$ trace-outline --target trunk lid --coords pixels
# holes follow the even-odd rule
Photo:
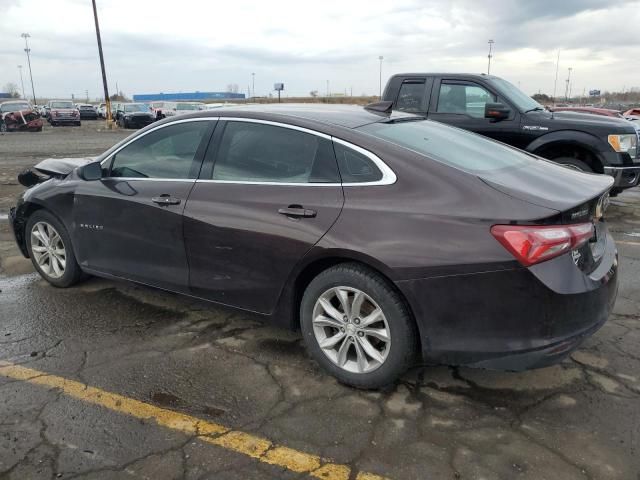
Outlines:
[[[513,168],[484,172],[478,175],[486,184],[499,191],[512,197],[543,207],[553,209],[559,212],[564,212],[601,196],[611,188],[614,182],[613,178],[605,175],[583,173],[554,163],[537,157],[536,161],[528,162],[524,168]]]

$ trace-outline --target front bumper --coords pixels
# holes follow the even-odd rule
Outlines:
[[[570,253],[529,268],[521,268],[396,282],[411,306],[419,328],[423,360],[430,364],[463,365],[502,370],[521,370],[546,366],[561,360],[605,323],[613,308],[618,290],[618,267],[617,252],[612,238],[608,236],[605,254],[599,266],[590,274],[584,274],[573,262]]]
[[[17,213],[17,207],[12,207],[9,211],[8,217],[10,228],[12,232],[16,242],[21,252],[25,258],[29,258],[25,240],[24,235],[24,223],[18,218]]]
[[[614,179],[614,188],[625,189],[637,186],[640,180],[640,166],[615,167],[611,166],[604,166],[604,173],[613,177]]]

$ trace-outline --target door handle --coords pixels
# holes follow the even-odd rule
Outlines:
[[[280,208],[278,211],[279,214],[294,218],[315,218],[317,214],[316,210],[306,209],[299,205],[291,205],[285,208]]]
[[[165,206],[168,205],[177,205],[181,203],[181,200],[177,198],[171,196],[167,194],[164,194],[158,197],[154,197],[150,200],[155,203],[159,205]]]

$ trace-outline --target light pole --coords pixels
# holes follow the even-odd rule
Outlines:
[[[381,100],[381,95],[382,89],[381,91],[382,75],[382,66],[383,56],[379,56],[378,58],[380,63],[379,64],[379,97]]]
[[[568,70],[568,76],[566,80],[565,97],[565,101],[568,102],[569,98],[569,88],[571,75],[572,67],[569,67]]]
[[[327,87],[327,97],[330,97],[330,85],[329,80],[326,81]]]
[[[558,76],[559,66],[560,50],[558,50],[556,67],[556,71],[554,85],[553,96],[552,100],[555,106],[556,98],[556,92]]]
[[[18,68],[20,73],[20,77],[22,89],[22,97],[26,99],[26,95],[25,94],[23,78],[22,71],[22,65],[18,65]]]
[[[103,84],[104,94],[106,107],[107,123],[107,128],[111,128],[113,124],[112,121],[111,102],[109,97],[105,66],[104,61],[98,17],[97,11],[96,4],[95,0],[92,0],[93,9],[99,55],[100,61]]]
[[[31,84],[32,88],[33,100],[34,106],[37,102],[36,101],[36,99],[34,87],[31,67],[30,60],[30,49],[28,45],[28,39],[31,36],[27,33],[23,33],[22,32],[21,37],[25,39],[25,47],[24,51],[25,51],[27,55]]]
[[[489,49],[488,58],[488,62],[487,75],[491,74],[490,73],[490,69],[492,56],[492,47],[494,43],[495,43],[493,39],[489,39],[488,41]]]
[[[252,73],[252,97],[255,98],[255,73]]]

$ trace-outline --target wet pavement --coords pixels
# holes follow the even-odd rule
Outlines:
[[[396,385],[380,392],[364,392],[342,386],[319,369],[306,354],[299,334],[261,324],[256,318],[184,297],[123,282],[91,279],[69,290],[54,289],[39,278],[12,242],[4,215],[21,187],[14,182],[17,171],[36,162],[47,142],[62,156],[95,154],[124,136],[121,132],[98,132],[96,127],[71,130],[68,126],[38,138],[13,134],[0,137],[0,363],[0,432],[0,479],[264,479],[323,478],[328,480],[417,479],[640,479],[640,189],[614,198],[607,215],[621,255],[621,287],[614,314],[608,323],[561,365],[523,373],[503,373],[463,368],[421,367],[408,372]],[[224,440],[214,428],[231,429],[238,442]],[[212,430],[184,427],[185,419],[195,419]],[[144,414],[145,409],[163,413],[163,422]],[[324,468],[329,460],[335,468]]]

